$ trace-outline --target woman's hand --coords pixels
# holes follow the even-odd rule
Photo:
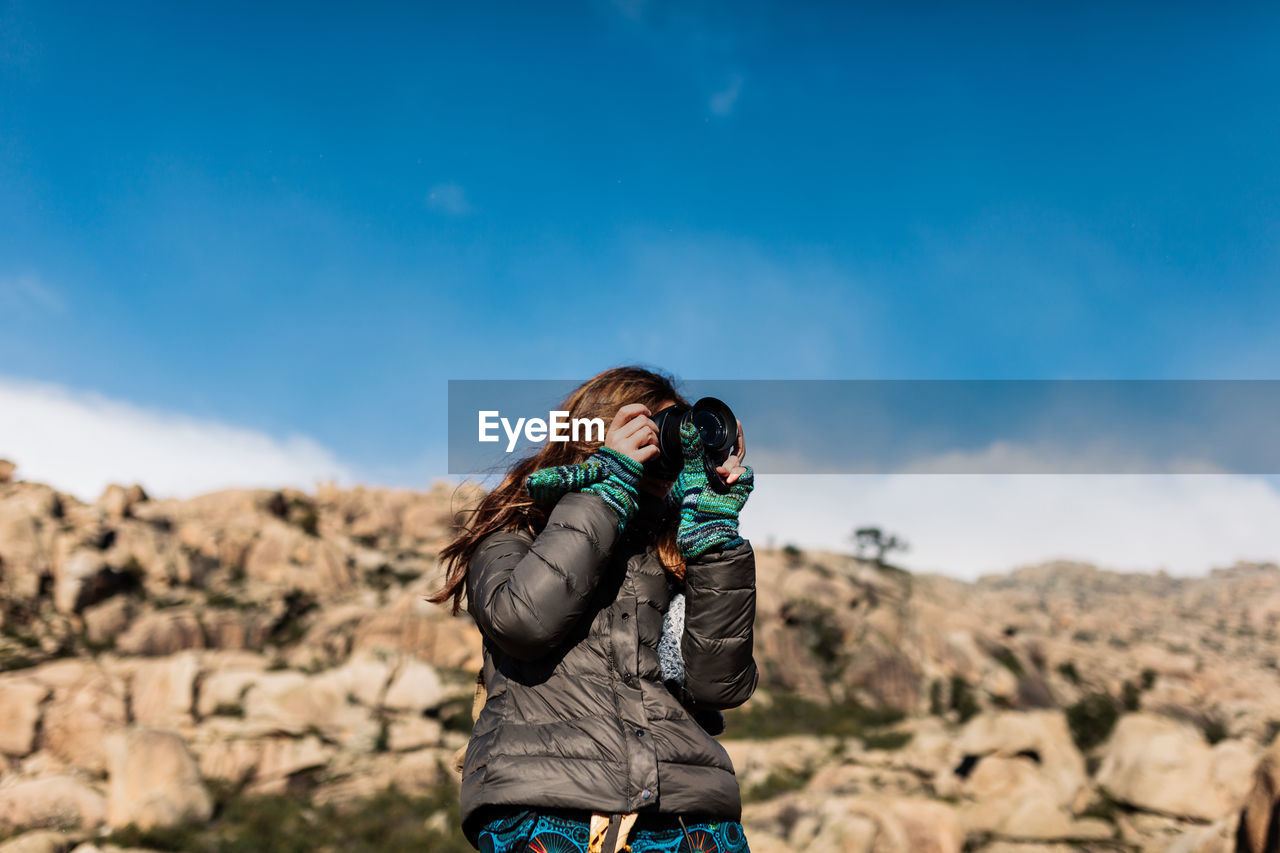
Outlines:
[[[659,454],[657,424],[650,418],[651,412],[644,404],[634,403],[622,406],[615,415],[606,435],[604,446],[626,456],[642,465]]]
[[[684,465],[675,487],[681,498],[681,514],[677,537],[677,545],[682,555],[687,558],[699,556],[709,551],[737,545],[743,541],[738,532],[738,516],[754,486],[754,475],[750,467],[741,464],[746,452],[740,421],[738,441],[733,454],[717,469],[729,485],[728,493],[722,494],[710,488],[708,477],[703,465],[703,447],[697,428],[686,422],[680,431]]]
[[[644,462],[658,453],[656,424],[648,417],[649,411],[643,404],[628,404],[618,410],[606,435],[606,443],[583,462],[540,469],[526,477],[526,490],[537,503],[551,504],[570,491],[596,494],[602,497],[618,517],[620,531],[637,507],[638,491],[644,472]]]
[[[725,479],[727,484],[732,485],[742,476],[748,473],[749,469],[742,464],[745,457],[745,440],[741,421],[737,419],[737,440],[733,451],[721,465],[717,466],[716,471]]]

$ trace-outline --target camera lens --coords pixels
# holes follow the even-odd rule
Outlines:
[[[699,430],[708,455],[715,459],[718,465],[730,454],[736,441],[737,433],[735,416],[729,407],[721,400],[711,397],[704,397],[695,402],[691,415],[693,421]]]
[[[674,404],[652,415],[658,431],[659,454],[649,464],[655,473],[663,477],[675,477],[685,465],[680,436],[681,425],[688,419],[698,430],[702,445],[702,464],[712,490],[724,494],[730,489],[722,476],[715,469],[725,461],[734,448],[737,438],[737,420],[730,408],[716,397],[699,398],[692,407],[681,404]]]
[[[706,410],[695,410],[692,415],[692,421],[699,431],[704,445],[711,447],[718,447],[723,443],[726,432],[725,425],[714,413]]]

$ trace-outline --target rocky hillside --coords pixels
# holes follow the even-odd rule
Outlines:
[[[436,556],[475,492],[439,485],[426,493],[365,489],[223,491],[184,501],[150,500],[140,488],[111,486],[93,505],[16,477],[12,465],[0,462],[0,835],[0,851],[292,849],[468,849],[456,831],[455,751],[466,742],[480,642],[473,623],[423,601],[441,578]],[[1114,574],[1074,563],[1038,566],[968,584],[790,547],[758,551],[757,655],[765,679],[750,703],[729,713],[725,741],[740,773],[752,850],[893,851],[1262,851],[1280,832],[1272,823],[1280,788],[1279,568],[1244,564],[1196,579]]]

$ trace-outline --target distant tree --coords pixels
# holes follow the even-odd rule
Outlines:
[[[872,526],[855,529],[852,539],[855,546],[857,557],[865,559],[869,557],[878,565],[885,565],[885,556],[892,551],[905,551],[909,549],[909,544],[896,535],[888,534],[880,528]]]

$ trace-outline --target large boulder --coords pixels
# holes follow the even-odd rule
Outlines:
[[[194,688],[200,665],[195,652],[184,652],[170,657],[140,660],[136,663],[131,682],[131,705],[134,721],[140,725],[160,728],[177,727],[190,722],[194,696]]]
[[[117,595],[85,608],[81,613],[84,626],[85,638],[89,643],[100,646],[110,646],[115,644],[116,639],[127,627],[134,610],[134,604],[128,596]]]
[[[204,721],[192,733],[189,744],[198,757],[201,773],[207,779],[219,779],[238,785],[250,782],[280,781],[282,789],[291,775],[324,767],[338,754],[336,748],[323,742],[315,734],[299,738],[275,734],[269,729],[237,720],[215,717]]]
[[[759,836],[764,842],[762,849],[849,851],[855,853],[961,853],[965,837],[955,810],[948,804],[915,797],[832,797],[819,792],[807,791],[775,798],[764,803],[749,805],[744,809],[743,822],[753,851]]]
[[[108,485],[94,504],[109,517],[118,520],[131,516],[134,507],[148,499],[143,487],[137,484],[126,487],[114,483]]]
[[[1177,817],[1211,821],[1224,817],[1240,808],[1249,792],[1255,763],[1248,747],[1237,741],[1223,741],[1211,747],[1198,729],[1185,722],[1147,713],[1133,713],[1123,717],[1104,746],[1102,762],[1096,777],[1098,785],[1116,800],[1134,807]]]
[[[326,741],[354,749],[369,750],[376,744],[379,734],[379,726],[366,708],[352,701],[348,693],[339,682],[306,676],[302,672],[266,672],[245,692],[244,709],[247,722],[268,726],[281,733],[298,735],[313,731]]]
[[[68,613],[81,611],[86,607],[110,597],[118,588],[117,576],[99,551],[81,548],[58,560],[54,568],[53,600],[56,608],[60,611]]]
[[[465,615],[454,617],[444,607],[426,602],[420,592],[409,591],[401,595],[388,607],[379,610],[361,621],[355,631],[351,647],[356,651],[378,652],[411,655],[439,667],[475,671],[482,663],[482,642],[480,634],[473,621]]]
[[[11,679],[0,683],[0,753],[22,757],[35,749],[38,724],[41,716],[41,705],[50,693],[49,687],[27,679]]]
[[[114,522],[112,543],[105,553],[106,558],[115,565],[130,567],[136,574],[133,580],[141,582],[147,591],[157,596],[164,595],[175,586],[197,587],[202,585],[208,568],[215,563],[211,560],[204,559],[183,547],[181,541],[172,534],[167,520],[155,515],[152,520],[128,519]],[[131,513],[140,513],[147,503],[131,507]]]
[[[967,723],[953,743],[950,766],[946,775],[955,775],[956,768],[981,762],[988,756],[1008,759],[1023,758],[1050,787],[1058,804],[1069,807],[1087,781],[1085,761],[1073,740],[1064,714],[1056,710],[1008,711],[980,714]]]
[[[243,715],[243,700],[245,692],[254,684],[267,669],[268,661],[264,656],[246,652],[215,652],[206,654],[202,662],[203,670],[198,682],[196,713],[201,718],[217,714]]]
[[[968,832],[1015,838],[1038,839],[1104,838],[1111,834],[1111,826],[1100,821],[1076,820],[1072,811],[1087,783],[1085,761],[1073,741],[1063,712],[1054,710],[989,712],[980,714],[968,722],[948,748],[949,759],[946,766],[934,775],[934,790],[940,795],[960,799],[959,818]]]
[[[106,757],[103,747],[105,736],[127,724],[126,686],[122,678],[106,671],[91,662],[69,659],[44,665],[33,671],[31,677],[52,688],[53,694],[47,704],[42,723],[42,748],[68,764],[93,772],[100,772],[106,769]]]
[[[337,595],[352,588],[355,578],[344,554],[337,544],[310,534],[298,527],[276,519],[269,518],[264,520],[260,534],[249,549],[244,565],[246,577],[250,582],[276,588],[295,589],[326,596]]]
[[[107,739],[106,750],[109,757],[109,782],[107,806],[107,823],[114,828],[132,824],[142,829],[179,824],[188,821],[205,821],[212,815],[213,801],[200,777],[196,763],[181,737],[171,732],[135,728],[113,734]]]
[[[1092,838],[1105,839],[1114,833],[1111,825],[1102,820],[1074,818],[1069,810],[1060,800],[1060,791],[1053,781],[1030,758],[989,756],[980,760],[966,779],[962,789],[966,801],[960,808],[960,820],[968,833],[986,833],[1013,838],[1050,840]]]
[[[150,611],[138,617],[116,641],[116,650],[124,654],[154,656],[168,655],[188,649],[202,649],[206,647],[205,633],[196,614],[185,609]]]
[[[200,619],[208,646],[215,649],[228,650],[263,650],[269,642],[273,620],[270,614],[262,611],[248,610],[221,609],[203,612]]]
[[[76,853],[80,853],[84,845],[75,846],[79,836],[63,830],[37,829],[14,837],[0,843],[0,853],[65,853],[75,847]]]
[[[106,813],[106,805],[103,796],[87,783],[71,775],[55,775],[42,778],[25,779],[0,788],[0,831],[17,827],[93,827],[102,823]]]
[[[389,685],[394,669],[384,656],[367,653],[357,653],[335,671],[333,677],[339,680],[351,696],[366,706],[375,707],[381,704]]]
[[[440,722],[433,718],[416,715],[390,721],[388,725],[387,749],[393,752],[406,752],[425,748],[441,746],[443,728]]]
[[[450,695],[434,667],[415,658],[409,658],[398,669],[386,691],[383,703],[389,709],[420,714],[438,708],[449,699]]]
[[[343,802],[368,798],[392,786],[402,792],[413,794],[428,794],[445,781],[449,749],[420,749],[412,752],[401,754],[379,754],[359,757],[342,768],[333,768],[335,778],[315,791],[316,803]]]
[[[1253,786],[1246,799],[1241,815],[1236,849],[1237,853],[1273,853],[1280,844],[1280,737],[1276,737],[1270,745],[1256,768]]]
[[[0,503],[0,574],[0,597],[10,601],[30,601],[39,594],[43,577],[52,575],[51,563],[56,527],[53,517],[60,502],[56,493],[48,487],[35,484],[20,483],[6,488]]]
[[[257,762],[250,790],[256,793],[282,793],[286,791],[291,778],[328,766],[335,756],[335,749],[314,736],[300,738],[269,738],[261,740],[255,747]]]

